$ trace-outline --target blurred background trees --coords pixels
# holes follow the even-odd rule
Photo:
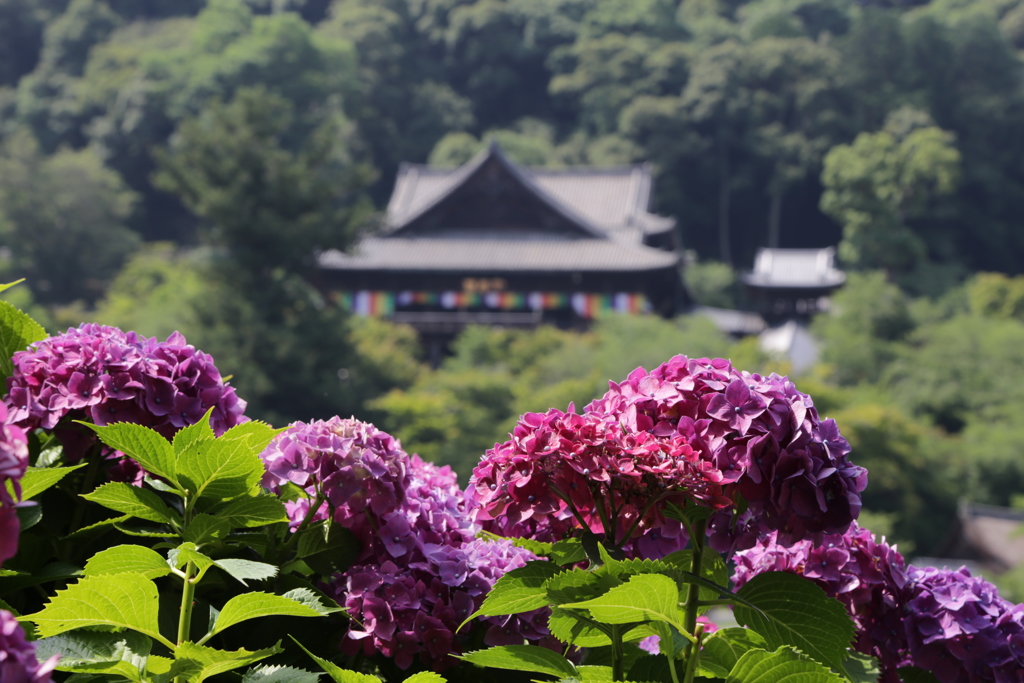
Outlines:
[[[731,357],[741,368],[786,371],[749,341],[730,341],[706,319],[606,318],[587,332],[468,330],[437,369],[426,366],[414,332],[376,319],[353,319],[309,284],[314,250],[347,247],[384,206],[400,161],[462,164],[493,137],[520,163],[551,166],[651,161],[656,167],[656,211],[678,217],[682,242],[693,254],[685,280],[700,303],[729,308],[743,303],[736,276],[761,246],[818,247],[838,244],[850,281],[813,325],[823,361],[798,382],[841,427],[873,474],[865,509],[870,522],[921,553],[934,546],[959,497],[1008,505],[1024,487],[1019,414],[1024,410],[1024,0],[917,0],[900,4],[839,0],[0,0],[0,266],[7,281],[26,276],[29,285],[5,292],[54,329],[92,319],[162,337],[177,329],[214,356],[250,404],[249,414],[276,422],[354,414],[376,421],[423,455],[453,464],[464,476],[484,449],[503,438],[519,413],[588,402],[639,364],[650,367],[676,353]]]

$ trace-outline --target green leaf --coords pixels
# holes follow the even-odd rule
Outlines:
[[[114,482],[105,484],[88,494],[81,495],[85,499],[121,513],[149,521],[161,523],[170,523],[180,521],[180,517],[174,512],[153,492],[125,483]]]
[[[138,573],[149,579],[155,579],[170,573],[170,569],[163,557],[155,551],[138,545],[120,545],[98,552],[87,561],[84,570],[86,576],[94,576],[127,573]]]
[[[413,675],[406,679],[405,679],[404,683],[446,683],[447,679],[434,672],[424,671]]]
[[[223,570],[247,587],[246,580],[263,580],[277,576],[278,567],[269,564],[233,558],[228,558],[214,561],[213,564]]]
[[[707,671],[706,676],[710,677],[725,678],[744,654],[750,650],[759,649],[766,649],[767,645],[764,639],[756,632],[745,628],[734,627],[719,630],[712,634],[704,641],[699,662],[699,666]]]
[[[836,600],[828,597],[823,590],[808,579],[784,572],[767,572],[756,576],[738,591],[738,595],[757,607],[760,612],[742,604],[735,605],[734,614],[738,623],[748,626],[762,635],[770,648],[792,645],[816,660],[824,663],[836,670],[841,670],[855,627],[844,606]]]
[[[227,537],[230,532],[231,526],[230,521],[207,514],[197,514],[190,523],[183,534],[184,540],[194,543],[199,547],[212,541],[221,540]]]
[[[147,427],[132,423],[118,423],[102,427],[81,421],[81,424],[95,431],[103,443],[126,454],[138,462],[146,471],[175,482],[175,453],[170,443],[157,432]]]
[[[81,568],[62,562],[53,562],[36,571],[30,572],[20,572],[13,570],[0,570],[0,593],[5,594],[54,581],[60,581],[82,576]]]
[[[264,665],[248,671],[243,675],[241,683],[318,683],[321,674],[310,672],[292,667],[276,665]]]
[[[42,661],[56,655],[60,656],[56,669],[67,672],[120,674],[134,681],[141,680],[140,669],[144,669],[153,642],[144,635],[131,631],[115,633],[78,630],[43,639],[35,642],[37,658]]]
[[[177,569],[184,567],[188,562],[192,562],[196,567],[202,570],[211,566],[215,563],[211,558],[200,552],[195,544],[191,542],[185,542],[176,548],[169,550],[168,555],[167,564]]]
[[[265,470],[263,463],[258,454],[262,451],[251,447],[249,438],[227,438],[230,431],[223,436],[213,441],[196,442],[179,456],[176,466],[178,483],[197,498],[203,498],[213,501],[228,500],[251,494],[256,488]]]
[[[543,647],[534,645],[495,646],[485,650],[466,653],[458,658],[469,662],[478,666],[546,674],[559,677],[577,676],[576,667],[568,660],[558,653]]]
[[[329,598],[322,597],[309,588],[299,587],[288,591],[281,596],[295,601],[307,606],[325,616],[329,614],[346,611],[345,609]],[[326,599],[329,604],[324,604]]]
[[[562,608],[587,609],[596,621],[609,624],[621,624],[650,621],[665,621],[681,631],[685,630],[682,625],[685,617],[679,607],[679,588],[676,582],[669,577],[658,574],[643,574],[632,576],[625,584],[613,588],[603,595],[590,600],[562,605]]]
[[[549,600],[544,585],[552,577],[560,572],[560,568],[554,563],[545,561],[529,561],[526,565],[508,572],[499,579],[488,594],[477,613],[467,619],[467,621],[479,615],[491,616],[508,615],[531,611],[549,605]]]
[[[264,526],[276,523],[289,521],[284,505],[276,497],[268,495],[261,495],[253,497],[239,499],[215,510],[216,517],[223,520],[232,528],[242,527],[247,528]]]
[[[609,683],[615,680],[613,674],[613,668],[609,666],[590,666],[585,665],[577,667],[580,683]]]
[[[15,513],[19,520],[21,533],[33,527],[41,521],[43,516],[42,506],[35,503],[28,503],[15,508]]]
[[[29,467],[20,481],[21,491],[21,500],[29,500],[57,483],[71,472],[85,466],[86,462],[78,465],[67,467],[57,467],[47,468]],[[7,482],[9,492],[13,495],[14,491],[11,480]]]
[[[808,659],[789,647],[783,647],[773,652],[762,650],[750,650],[742,656],[726,679],[726,683],[840,683],[842,679],[819,662]]]
[[[188,683],[200,683],[209,677],[251,664],[283,651],[279,642],[272,647],[252,652],[242,649],[235,651],[224,651],[202,646],[190,642],[186,642],[174,649],[175,659],[166,676],[170,681],[181,676]]]
[[[214,440],[216,436],[210,424],[210,417],[215,407],[210,407],[202,418],[194,424],[186,426],[174,434],[172,442],[173,453],[179,455],[195,443],[199,441]]]
[[[250,444],[250,448],[257,454],[263,451],[274,437],[288,429],[287,427],[275,429],[263,421],[252,420],[232,427],[219,438],[223,440],[241,440],[246,441]]]
[[[0,292],[6,291],[6,290],[11,288],[25,281],[25,278],[22,278],[15,281],[8,283],[0,284]]]
[[[577,568],[559,573],[546,582],[545,587],[549,602],[553,604],[560,604],[592,599],[601,595],[622,582],[616,578],[602,573]]]
[[[257,617],[281,615],[285,616],[314,617],[322,616],[321,612],[293,599],[268,593],[252,592],[233,597],[222,608],[211,635],[221,632],[234,625]]]
[[[582,619],[573,613],[558,607],[552,607],[548,622],[548,629],[553,636],[562,642],[580,647],[594,648],[612,644],[608,634],[597,626]]]
[[[843,672],[848,681],[852,683],[876,683],[881,675],[881,668],[877,659],[871,656],[867,655],[852,650],[848,652],[848,657],[844,663]]]
[[[58,591],[42,611],[22,618],[36,624],[40,637],[57,635],[70,630],[91,626],[109,626],[135,630],[167,645],[173,645],[159,634],[158,617],[159,598],[156,585],[142,574],[125,573],[121,574],[87,577],[62,591]]]
[[[325,659],[316,656],[297,640],[292,636],[292,640],[316,662],[331,678],[336,683],[382,683],[380,679],[374,676],[353,671],[343,669]]]
[[[548,557],[555,563],[561,566],[571,565],[583,561],[586,557],[586,552],[580,539],[576,538],[570,538],[556,542],[552,547]]]
[[[28,315],[7,301],[0,301],[0,374],[4,380],[13,374],[13,366],[12,357],[15,352],[24,350],[32,343],[44,339],[47,335],[44,329]]]

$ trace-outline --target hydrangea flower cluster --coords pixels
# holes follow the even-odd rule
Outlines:
[[[787,547],[779,544],[776,534],[772,534],[749,549],[736,553],[733,581],[738,589],[756,575],[772,571],[783,571],[800,575],[812,580],[830,595],[840,600],[847,608],[857,627],[856,650],[877,657],[884,670],[892,677],[897,667],[906,664],[906,641],[902,624],[901,598],[908,581],[904,559],[896,548],[875,540],[871,532],[854,523],[845,534],[826,535],[817,546],[809,540],[800,541]]]
[[[26,435],[22,429],[8,423],[8,412],[5,405],[0,402],[0,565],[17,553],[17,541],[20,525],[15,509],[16,501],[8,491],[6,483],[11,480],[16,495],[20,495],[19,480],[24,476],[28,463],[28,452]]]
[[[673,490],[717,511],[710,521],[712,545],[722,552],[751,545],[759,536],[778,530],[780,542],[787,544],[825,533],[843,533],[858,514],[867,471],[848,462],[849,445],[840,435],[833,420],[820,420],[811,400],[784,377],[752,374],[735,370],[727,360],[676,357],[649,372],[639,367],[621,383],[611,383],[607,393],[587,406],[583,415],[558,411],[524,415],[509,440],[489,451],[474,471],[473,484],[483,520],[505,517],[505,528],[539,519],[541,526],[576,518],[579,527],[618,535],[622,526],[638,539],[666,529],[656,508],[645,512],[641,500],[652,501]]]
[[[407,669],[417,658],[438,670],[455,662],[449,655],[464,651],[470,642],[482,639],[486,644],[522,643],[523,638],[538,642],[547,639],[546,616],[539,613],[481,620],[475,629],[468,626],[457,633],[459,625],[479,607],[490,588],[506,571],[523,566],[535,556],[507,541],[487,541],[475,538],[477,530],[467,511],[466,498],[450,468],[441,468],[404,453],[396,439],[365,422],[335,418],[325,422],[296,423],[272,442],[262,456],[268,471],[262,483],[273,491],[289,481],[304,488],[314,501],[321,496],[326,502],[312,513],[306,500],[289,503],[288,513],[296,526],[304,519],[324,519],[333,508],[334,522],[350,530],[363,544],[355,564],[324,588],[355,617],[341,648],[346,653],[382,654]]]
[[[163,342],[112,327],[89,323],[33,344],[29,350],[16,353],[13,358],[14,371],[7,384],[11,422],[25,429],[56,429],[65,417],[87,419],[100,426],[118,422],[132,422],[150,427],[169,438],[179,429],[202,419],[208,409],[212,407],[211,425],[218,435],[242,421],[246,403],[237,397],[233,388],[225,384],[211,357],[189,345],[181,334],[176,332]],[[67,456],[73,460],[82,456],[93,440],[82,440],[78,430],[58,430]]]
[[[1024,665],[1024,605],[1015,605],[999,597],[996,588],[984,579],[972,576],[965,567],[958,570],[907,567],[895,548],[874,540],[869,531],[854,527],[844,535],[827,535],[817,547],[806,541],[787,547],[780,546],[774,538],[765,539],[749,550],[737,553],[735,581],[738,587],[764,571],[787,571],[809,578],[846,605],[857,626],[856,649],[877,657],[883,668],[883,681],[898,682],[897,668],[910,664],[933,672],[940,683],[1020,683]]]
[[[681,492],[717,509],[732,503],[722,496],[720,473],[680,435],[657,436],[649,432],[627,429],[619,421],[591,411],[582,415],[553,409],[544,414],[530,413],[523,415],[514,429],[511,440],[490,450],[474,470],[472,489],[479,508],[476,518],[490,522],[503,534],[535,517],[542,524],[562,526],[571,518],[592,532],[614,534],[616,539],[639,537],[662,528],[666,522],[653,502],[665,496],[683,498]],[[679,538],[678,525],[672,537]]]
[[[38,662],[34,645],[26,641],[24,632],[20,624],[10,612],[0,610],[0,680],[4,683],[51,683],[51,674],[59,658],[55,656],[42,663]]]

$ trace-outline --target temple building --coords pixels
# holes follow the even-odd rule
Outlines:
[[[741,277],[755,311],[761,314],[770,326],[791,320],[806,321],[827,305],[828,296],[843,285],[846,279],[846,275],[835,267],[835,248],[830,247],[819,249],[791,249],[763,248],[758,250],[752,270]]]
[[[605,168],[579,167],[560,169],[525,167],[513,162],[493,143],[460,168],[444,168],[415,164],[402,164],[379,232],[365,237],[349,252],[326,250],[317,257],[324,288],[357,313],[379,315],[414,326],[424,337],[449,338],[469,324],[532,327],[543,323],[580,328],[601,311],[651,312],[668,317],[681,312],[687,305],[674,220],[649,213],[653,180],[649,164]]]

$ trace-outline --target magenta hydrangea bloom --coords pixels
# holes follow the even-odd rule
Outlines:
[[[8,378],[6,403],[10,410],[10,422],[24,429],[55,429],[65,447],[65,454],[72,460],[80,456],[95,440],[77,429],[63,429],[67,418],[88,420],[98,425],[125,422],[141,424],[152,428],[169,438],[180,428],[198,422],[212,407],[211,425],[218,435],[245,420],[243,413],[246,405],[223,380],[211,357],[189,345],[181,334],[176,332],[163,342],[107,326],[89,323],[35,343],[29,350],[18,352],[13,357],[14,373]]]
[[[629,429],[624,422],[596,412],[580,414],[552,409],[545,414],[529,413],[522,416],[508,441],[491,448],[474,470],[472,482],[477,520],[492,522],[495,531],[508,534],[536,519],[541,526],[571,527],[574,522],[594,533],[614,534],[616,539],[637,542],[642,538],[658,535],[671,540],[669,553],[686,540],[678,523],[665,519],[655,501],[667,502],[674,498],[681,504],[686,496],[716,509],[732,504],[722,494],[721,475],[711,462],[702,458],[685,436]]]
[[[21,495],[19,481],[24,475],[28,464],[28,452],[26,435],[23,430],[14,425],[8,424],[8,412],[6,406],[0,403],[0,566],[16,554],[20,524],[15,511],[16,500],[9,493],[6,485],[8,481],[12,482],[16,497]]]
[[[479,607],[488,591],[504,573],[536,557],[506,541],[491,542],[475,538],[478,530],[467,510],[467,499],[450,467],[438,467],[404,452],[397,440],[368,423],[335,417],[327,421],[294,424],[274,440],[262,455],[267,469],[263,484],[274,491],[289,481],[303,488],[315,501],[319,496],[325,501],[310,519],[325,519],[332,509],[334,522],[350,530],[363,545],[354,566],[334,577],[324,588],[355,617],[341,646],[344,653],[384,654],[404,670],[418,660],[439,670],[456,662],[450,655],[461,653],[474,638],[492,644],[547,639],[546,618],[538,613],[477,621],[458,632],[458,626]],[[309,515],[309,499],[287,504],[294,527]]]
[[[42,663],[38,662],[34,645],[26,641],[24,632],[20,624],[9,611],[0,610],[0,680],[4,683],[51,683],[51,673],[56,665],[58,657],[56,655]]]
[[[724,359],[693,359],[677,356],[648,373],[640,367],[621,383],[611,383],[607,394],[588,405],[586,411],[619,420],[630,432],[653,434],[663,439],[682,437],[717,474],[727,500],[747,503],[747,514],[738,517],[733,506],[718,513],[709,521],[712,545],[723,552],[749,546],[758,537],[777,530],[779,542],[788,544],[821,534],[843,533],[858,515],[867,478],[866,470],[847,461],[850,446],[840,435],[834,421],[820,419],[810,397],[798,391],[789,379],[773,374],[766,377],[737,370]]]
[[[640,367],[621,383],[612,382],[606,395],[588,405],[582,415],[557,411],[523,416],[508,441],[488,451],[474,471],[472,486],[481,509],[477,518],[495,526],[498,533],[525,535],[553,526],[576,526],[622,539],[623,530],[632,534],[626,547],[634,554],[657,557],[687,541],[679,528],[669,527],[658,505],[644,512],[651,500],[687,499],[715,510],[708,525],[712,547],[725,552],[749,546],[768,533],[778,530],[780,542],[791,543],[828,533],[843,533],[856,518],[867,481],[866,470],[847,461],[850,448],[831,420],[820,420],[811,400],[784,377],[741,373],[723,359],[690,359],[679,355],[650,372]],[[605,529],[602,516],[611,523],[611,510],[618,511],[615,529]]]

